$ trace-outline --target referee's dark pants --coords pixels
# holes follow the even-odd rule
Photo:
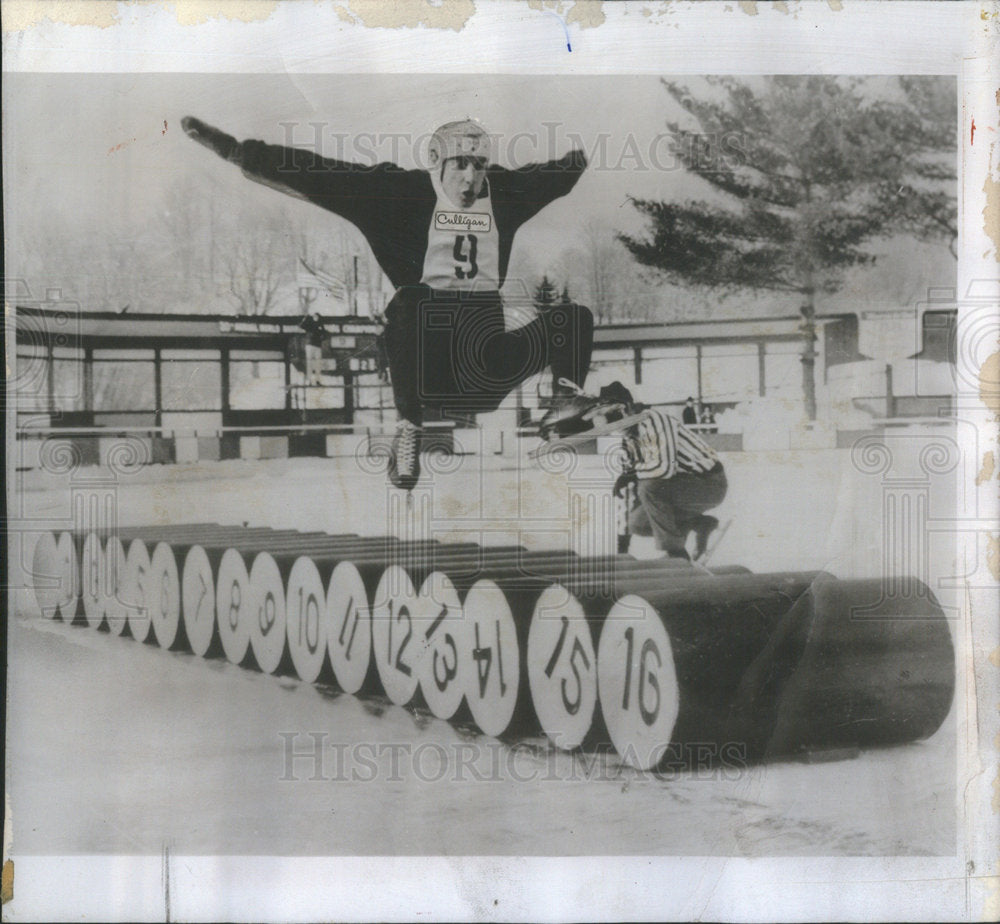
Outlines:
[[[438,407],[442,417],[466,418],[470,415],[494,410],[517,385],[551,365],[554,381],[564,377],[582,386],[589,368],[593,339],[593,316],[588,308],[577,305],[556,305],[523,327],[507,330],[499,292],[455,293],[419,285],[400,288],[386,308],[385,343],[395,404],[400,416],[419,426],[423,421],[424,407]]]
[[[723,502],[729,486],[722,463],[718,463],[707,473],[679,473],[670,478],[640,479],[637,483],[638,505],[630,513],[629,524],[632,534],[654,537],[658,548],[675,557],[686,557],[685,540],[700,516]]]

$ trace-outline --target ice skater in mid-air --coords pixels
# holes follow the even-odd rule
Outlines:
[[[593,340],[593,319],[590,310],[577,304],[559,305],[520,328],[506,330],[500,289],[504,283],[515,231],[548,204],[571,191],[587,164],[584,153],[577,149],[557,160],[509,170],[491,163],[491,139],[478,123],[468,120],[447,123],[434,131],[428,150],[429,169],[404,169],[394,164],[361,165],[324,158],[312,151],[235,138],[193,117],[185,117],[181,127],[192,138],[239,167],[248,178],[312,202],[352,222],[365,236],[378,263],[397,291],[386,308],[385,344],[398,421],[388,472],[394,485],[410,491],[419,481],[421,432],[426,407],[437,407],[444,417],[493,411],[517,385],[549,366],[553,375],[554,405],[548,414],[565,415],[577,399],[571,383],[582,386],[588,372]]]

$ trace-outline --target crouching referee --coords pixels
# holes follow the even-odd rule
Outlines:
[[[629,528],[633,535],[654,536],[658,548],[671,557],[691,559],[685,547],[688,536],[693,531],[696,537],[695,560],[705,555],[709,534],[718,526],[718,519],[705,513],[723,502],[728,488],[725,470],[715,450],[691,430],[671,417],[653,408],[635,403],[631,392],[618,381],[600,391],[600,400],[624,404],[628,415],[639,414],[639,419],[624,432],[625,467],[614,485],[615,496],[621,497],[629,484],[636,483],[637,502],[629,514]]]

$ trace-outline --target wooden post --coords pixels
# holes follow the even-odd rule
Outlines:
[[[50,417],[56,414],[55,397],[54,368],[54,353],[53,346],[51,341],[47,341],[47,354],[46,358],[47,364],[47,396],[48,412]]]
[[[162,360],[161,349],[154,349],[154,396],[155,418],[155,426],[159,428],[162,424],[163,414],[162,385]]]
[[[697,370],[696,374],[697,382],[697,402],[700,408],[702,402],[703,393],[702,382],[702,348],[700,344],[696,344],[696,360]]]
[[[289,352],[291,348],[291,340],[286,342],[284,353],[284,374],[285,396],[285,410],[289,412],[292,408],[291,377],[291,365]]]
[[[815,306],[813,301],[814,293],[811,288],[804,289],[806,297],[806,303],[802,306],[801,311],[803,322],[801,329],[803,340],[801,359],[803,374],[803,391],[805,412],[809,421],[816,421],[817,411],[815,377],[815,365],[817,354],[815,346],[816,342]]]
[[[84,410],[88,415],[93,415],[94,409],[93,349],[92,347],[86,347],[84,351],[83,370]],[[90,421],[93,422],[92,416]]]
[[[346,371],[343,376],[345,422],[349,423],[353,423],[354,419],[355,401],[354,388],[354,376],[352,372]]]
[[[230,351],[228,347],[222,347],[220,354],[220,360],[221,364],[220,371],[221,402],[220,406],[223,413],[230,411]]]

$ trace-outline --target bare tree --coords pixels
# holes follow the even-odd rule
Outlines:
[[[366,308],[373,313],[379,313],[383,306],[376,297],[381,271],[368,244],[356,229],[345,221],[336,218],[331,225],[330,215],[318,214],[318,220],[310,213],[297,219],[296,229],[292,238],[297,263],[336,280],[343,286],[352,311],[363,313]],[[316,299],[315,292],[302,307],[305,311]]]
[[[552,271],[553,280],[561,286],[566,286],[572,299],[588,305],[594,313],[597,324],[653,318],[657,313],[658,298],[656,287],[640,269],[617,238],[617,231],[609,223],[592,218],[583,224],[575,246],[564,251]]]
[[[583,224],[580,235],[585,259],[586,278],[589,285],[591,301],[590,306],[598,323],[608,320],[614,311],[614,298],[616,286],[616,245],[613,228],[595,219],[591,218]]]
[[[164,254],[176,272],[175,292],[184,300],[190,301],[204,295],[206,288],[206,278],[210,275],[207,257],[214,244],[209,210],[215,199],[212,189],[202,176],[185,174],[167,190],[159,214],[158,230],[165,243]]]
[[[237,211],[220,245],[220,259],[228,284],[229,293],[235,301],[239,313],[250,316],[267,314],[274,308],[276,296],[281,286],[291,280],[293,269],[293,229],[285,212],[275,209],[266,211],[246,206]]]

